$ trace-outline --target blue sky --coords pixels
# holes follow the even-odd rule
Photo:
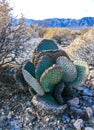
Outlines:
[[[14,16],[16,16],[20,17],[21,16],[21,12],[24,16],[24,17],[34,19],[38,19],[36,20],[40,19],[53,18],[73,18],[78,19],[83,17],[87,17],[89,16],[94,17],[94,0],[10,0],[11,2],[11,6],[14,8],[13,11]]]

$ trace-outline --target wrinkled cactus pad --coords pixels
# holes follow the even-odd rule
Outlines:
[[[43,88],[45,91],[46,92],[52,92],[55,86],[62,80],[63,72],[62,67],[54,65],[53,66],[44,71],[44,72],[41,77],[40,79],[40,83]]]
[[[45,94],[43,89],[35,78],[27,71],[23,69],[22,70],[22,71],[24,78],[29,85],[30,86],[34,89],[34,91],[40,95],[44,95]]]
[[[39,61],[41,56],[47,55],[47,56],[51,57],[51,58],[55,64],[57,58],[61,56],[64,56],[68,58],[69,60],[70,58],[69,57],[64,50],[52,50],[50,51],[41,52],[37,53],[39,52],[35,52],[33,53],[33,57],[32,61],[34,64],[36,66],[38,62]]]
[[[56,63],[58,65],[62,67],[63,71],[63,77],[62,78],[64,82],[71,82],[75,80],[77,76],[77,71],[76,67],[71,60],[70,61],[67,57],[63,56],[61,56],[57,58]]]
[[[42,56],[38,62],[38,63],[35,70],[35,75],[37,80],[40,81],[40,78],[43,72],[47,69],[53,65],[53,63],[52,59],[48,56],[44,55],[46,56]]]
[[[45,114],[56,114],[63,113],[67,107],[67,104],[64,104],[63,106],[56,104],[55,99],[54,101],[53,97],[44,95],[45,96],[41,96],[35,95],[32,100],[32,102],[34,105],[38,110],[39,111],[41,111],[41,115],[43,110]]]
[[[49,39],[43,39],[39,44],[36,49],[37,52],[46,51],[54,50],[58,49],[58,46],[57,45],[53,40]]]
[[[78,87],[82,86],[85,82],[85,80],[86,80],[89,73],[89,68],[87,62],[83,61],[74,61],[74,63],[77,69],[77,77],[73,82],[69,83],[67,83],[68,86],[77,87]]]
[[[54,90],[54,96],[56,100],[58,103],[58,104],[63,105],[64,103],[62,95],[64,88],[66,87],[64,83],[62,82],[56,86]]]

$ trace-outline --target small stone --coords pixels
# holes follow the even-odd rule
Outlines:
[[[84,123],[82,119],[78,119],[74,122],[73,126],[74,124],[74,127],[78,130],[82,130],[83,127],[84,129]]]
[[[49,120],[48,116],[46,119],[47,123]]]
[[[89,107],[87,107],[86,110],[86,112],[89,118],[91,118],[93,115],[93,110]]]
[[[94,87],[94,78],[92,78],[89,83],[89,87],[90,86]]]
[[[86,88],[84,89],[82,94],[86,96],[93,96],[92,90],[88,88]]]
[[[94,114],[94,105],[90,108],[92,108]]]
[[[69,105],[74,106],[78,106],[79,102],[79,98],[75,97],[77,98],[74,98],[70,100],[68,100]]]
[[[85,127],[85,130],[94,130],[94,128],[89,127]]]
[[[70,115],[66,113],[66,114],[63,115],[63,118],[68,122],[72,121],[71,120]]]
[[[90,70],[88,77],[89,80],[94,77],[94,69],[92,70]]]
[[[75,89],[80,91],[84,90],[84,87],[82,86],[78,86],[80,87],[75,87]]]
[[[94,117],[91,117],[90,122],[90,123],[94,125]]]

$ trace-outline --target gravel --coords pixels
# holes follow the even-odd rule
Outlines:
[[[12,83],[13,84],[0,83],[0,130],[81,130],[94,130],[94,85],[92,85],[94,80],[91,79],[94,79],[94,74],[91,73],[88,78],[85,84],[78,89],[76,90],[75,88],[73,96],[69,97],[68,98],[67,100],[65,99],[67,106],[66,110],[62,113],[63,112],[56,114],[57,113],[52,114],[48,113],[45,113],[44,110],[40,111],[37,107],[33,105],[32,101],[32,97],[28,90],[26,89],[22,89],[18,86]],[[90,72],[93,72],[94,68],[94,67],[90,67]],[[32,56],[32,52],[30,57],[31,58]]]

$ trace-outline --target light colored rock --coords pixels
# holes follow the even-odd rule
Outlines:
[[[86,112],[89,118],[91,118],[93,115],[93,110],[89,107],[87,107],[86,110]]]
[[[77,98],[74,98],[68,101],[68,103],[72,106],[77,106],[79,103],[79,98],[75,97]]]
[[[92,108],[94,114],[94,105],[92,105]]]
[[[92,78],[89,82],[89,86],[90,86],[94,87],[94,78]]]
[[[94,128],[89,127],[85,127],[85,130],[94,130]]]
[[[77,130],[82,130],[83,127],[84,129],[84,123],[82,119],[78,119],[73,123],[75,124],[73,124],[76,129]]]
[[[84,96],[93,96],[93,93],[91,89],[87,88],[85,88],[82,93]]]
[[[94,77],[94,69],[92,70],[90,70],[88,77],[89,80]]]

